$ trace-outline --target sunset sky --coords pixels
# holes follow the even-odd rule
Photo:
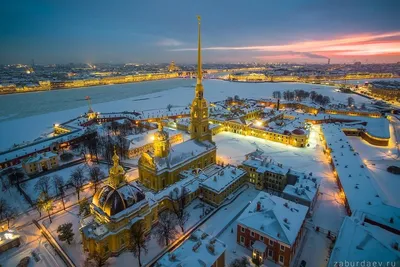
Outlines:
[[[314,63],[325,63],[329,57],[332,63],[336,63],[360,61],[364,63],[400,62],[400,0],[338,0],[334,1],[322,0],[274,0],[222,1],[209,0],[195,1],[171,0],[133,1],[72,0],[68,1],[18,0],[16,1],[2,1],[0,7],[0,64],[21,63],[29,63],[33,58],[37,64],[78,62],[95,63],[103,62],[118,63],[135,62],[142,63],[147,62],[162,63],[174,60],[178,63],[194,63],[196,59],[195,53],[197,24],[196,15],[202,15],[202,37],[205,62],[236,62],[240,61]]]

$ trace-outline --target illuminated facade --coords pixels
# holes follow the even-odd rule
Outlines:
[[[125,182],[125,171],[119,164],[119,158],[114,150],[113,162],[114,164],[110,170],[107,184],[102,188],[96,192],[90,205],[91,216],[82,219],[81,224],[82,241],[84,249],[90,253],[88,254],[98,253],[106,258],[112,256],[118,255],[121,251],[125,249],[128,243],[130,230],[140,220],[143,224],[146,232],[149,232],[153,224],[157,222],[158,218],[158,212],[157,203],[152,200],[147,198],[144,193],[136,186]]]
[[[58,168],[59,164],[59,158],[58,154],[51,152],[45,152],[43,153],[34,155],[29,157],[22,160],[22,166],[26,173],[29,175]]]
[[[159,191],[172,184],[176,183],[179,179],[179,173],[185,170],[199,168],[204,168],[216,162],[216,149],[215,145],[212,141],[212,134],[209,125],[208,108],[207,101],[203,98],[204,89],[202,84],[201,49],[200,21],[199,19],[198,30],[198,60],[197,81],[194,100],[192,100],[190,130],[192,139],[176,145],[171,150],[170,146],[168,133],[165,132],[161,126],[155,135],[155,139],[153,144],[154,152],[145,152],[139,160],[139,178],[141,183],[145,186],[155,191]]]

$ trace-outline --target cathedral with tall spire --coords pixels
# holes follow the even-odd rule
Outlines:
[[[197,81],[195,89],[195,96],[192,102],[191,109],[191,121],[190,128],[191,138],[201,141],[208,141],[212,142],[212,136],[211,132],[209,128],[209,113],[208,106],[207,102],[204,97],[204,88],[202,82],[202,75],[203,77],[202,68],[201,43],[201,19],[198,15],[198,42],[197,65]]]
[[[197,82],[195,90],[195,96],[191,105],[191,120],[190,129],[191,139],[171,147],[168,134],[164,131],[160,121],[158,132],[154,136],[153,151],[144,152],[139,161],[139,180],[145,186],[155,191],[159,191],[179,180],[179,173],[187,169],[204,168],[216,162],[216,147],[212,139],[212,134],[209,125],[209,115],[208,104],[204,97],[204,88],[202,82],[202,66],[201,43],[201,19],[198,15],[198,34],[197,73]]]
[[[81,221],[82,226],[80,230],[82,237],[82,243],[85,250],[92,254],[96,252],[104,258],[118,255],[128,247],[131,230],[141,222],[146,233],[150,232],[152,226],[158,222],[158,214],[165,209],[171,209],[174,205],[173,201],[163,194],[164,190],[182,180],[182,174],[190,170],[198,173],[203,169],[208,168],[216,163],[216,147],[209,128],[208,105],[204,97],[204,89],[202,81],[201,43],[200,18],[198,16],[198,48],[197,59],[198,65],[195,95],[191,107],[191,122],[190,126],[191,136],[189,140],[172,146],[169,134],[162,125],[162,118],[158,123],[158,130],[153,137],[153,148],[143,153],[138,162],[139,177],[138,182],[126,182],[124,168],[120,165],[119,158],[115,150],[112,158],[113,164],[109,172],[108,182],[96,192],[90,205],[90,216]],[[201,193],[199,188],[190,194],[190,200],[196,197]]]

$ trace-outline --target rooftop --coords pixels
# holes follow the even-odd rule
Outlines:
[[[346,216],[342,225],[330,258],[330,262],[327,266],[333,266],[333,262],[347,261],[354,262],[360,262],[364,261],[369,262],[394,262],[398,263],[400,260],[400,250],[394,248],[396,242],[398,247],[400,243],[400,238],[399,236],[376,226],[358,221],[356,218]]]
[[[305,219],[306,215],[308,211],[308,207],[304,206],[264,192],[260,192],[238,219],[238,223],[243,226],[250,228],[258,232],[291,246],[293,245]],[[260,206],[260,210],[256,210],[258,205]]]
[[[198,229],[185,241],[177,248],[172,252],[166,254],[154,265],[160,267],[165,267],[169,266],[173,267],[205,267],[212,266],[226,250],[226,245],[217,239]]]
[[[243,170],[231,165],[227,165],[227,166],[223,168],[216,173],[210,176],[209,179],[206,180],[200,183],[201,186],[218,193],[224,190],[232,184],[237,181],[247,173]]]

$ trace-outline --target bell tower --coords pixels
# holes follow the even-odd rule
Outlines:
[[[125,177],[124,172],[125,172],[123,168],[119,163],[119,158],[116,152],[116,148],[114,146],[114,154],[112,158],[113,162],[113,166],[111,168],[109,172],[109,176],[108,181],[109,181],[109,185],[115,189],[116,189],[125,184]]]
[[[170,147],[169,138],[169,134],[163,128],[161,120],[158,124],[158,130],[154,135],[154,141],[153,145],[154,149],[154,156],[158,157],[163,158],[168,156]]]
[[[204,88],[202,84],[202,71],[201,48],[201,20],[200,16],[197,16],[198,22],[198,47],[197,64],[197,83],[195,89],[195,97],[192,102],[191,109],[191,121],[190,128],[191,138],[200,141],[208,141],[212,142],[212,136],[211,132],[209,128],[209,112],[207,102],[204,98]]]

